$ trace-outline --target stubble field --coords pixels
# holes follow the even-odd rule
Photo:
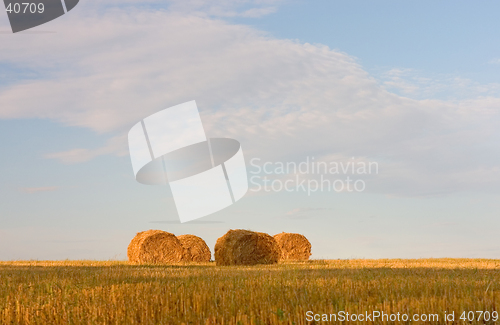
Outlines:
[[[217,266],[213,263],[176,265],[130,265],[126,262],[74,261],[30,261],[0,262],[0,324],[239,324],[460,324],[496,324],[493,317],[500,301],[500,260],[462,259],[419,259],[415,260],[317,260],[301,263],[292,263],[267,266]],[[381,319],[325,322],[310,320],[325,315],[346,313],[365,316],[375,311],[389,315],[399,313],[429,319],[422,321]],[[445,321],[445,313],[454,315],[456,321]],[[459,318],[464,311],[469,318],[464,321]],[[438,314],[438,320],[429,317]],[[474,311],[473,321],[469,312]]]

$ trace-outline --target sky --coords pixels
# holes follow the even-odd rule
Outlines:
[[[312,243],[312,259],[466,257],[500,258],[499,221],[500,195],[500,23],[496,17],[500,4],[495,1],[470,2],[464,1],[350,1],[206,0],[130,1],[83,1],[68,14],[30,30],[12,35],[6,14],[0,14],[0,260],[51,259],[126,259],[126,247],[137,231],[161,229],[178,235],[192,233],[205,239],[212,250],[216,240],[230,229],[249,229],[274,234],[284,231],[304,234]],[[190,223],[180,224],[169,187],[143,185],[135,182],[127,146],[127,131],[139,120],[158,111],[195,99],[208,137],[230,137],[241,142],[250,178],[258,174],[258,166],[282,162],[377,163],[378,173],[358,175],[324,175],[331,181],[349,176],[364,181],[364,191],[263,191],[253,181],[246,196],[226,209]],[[296,175],[273,172],[268,177],[277,181],[294,180]],[[317,180],[319,175],[298,175],[307,182]]]

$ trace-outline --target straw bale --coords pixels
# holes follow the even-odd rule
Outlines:
[[[211,252],[208,246],[203,239],[199,237],[194,235],[187,234],[185,235],[177,236],[177,237],[184,248],[186,252],[185,255],[186,261],[199,262],[209,262],[211,258]]]
[[[239,229],[237,230],[230,230],[223,236],[218,239],[215,246],[215,260],[218,265],[244,265],[267,264],[277,263],[280,253],[279,247],[273,237],[268,234]]]
[[[186,258],[184,249],[182,245],[175,235],[161,230],[149,230],[147,231],[139,232],[131,241],[128,247],[127,254],[129,262],[140,264],[160,264],[177,263],[185,260]]]
[[[280,248],[281,252],[280,257],[280,261],[303,261],[308,260],[311,254],[311,245],[308,239],[304,236],[300,234],[292,233],[283,233],[285,232],[273,236]]]

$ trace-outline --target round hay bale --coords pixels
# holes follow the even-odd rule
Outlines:
[[[149,230],[147,231],[139,232],[131,241],[128,247],[127,254],[130,263],[147,264],[179,263],[185,259],[185,252],[182,245],[175,235],[161,230]]]
[[[307,238],[301,234],[291,233],[283,233],[285,232],[273,236],[281,250],[280,259],[282,261],[303,261],[308,260],[311,254],[311,245]]]
[[[199,237],[194,235],[186,234],[187,235],[176,236],[184,248],[186,252],[185,257],[186,255],[186,261],[199,262],[209,262],[211,258],[211,252],[209,248],[203,239]]]
[[[215,250],[214,254],[217,265],[244,265],[267,264],[277,263],[280,253],[279,247],[273,237],[268,234],[238,229],[240,230],[230,230],[223,236],[218,239],[215,245]]]

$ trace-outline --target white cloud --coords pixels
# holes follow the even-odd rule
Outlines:
[[[292,159],[314,156],[324,159],[333,154],[343,157],[362,157],[379,162],[381,173],[375,180],[374,191],[393,194],[426,195],[471,189],[475,190],[498,188],[499,146],[499,98],[487,97],[448,101],[411,99],[393,94],[383,87],[348,55],[320,45],[302,44],[293,41],[276,39],[248,27],[229,24],[219,20],[167,11],[112,9],[98,16],[88,14],[82,10],[70,20],[58,19],[51,25],[58,33],[11,38],[3,40],[0,62],[44,72],[48,77],[42,80],[27,80],[0,89],[0,118],[46,118],[116,136],[107,144],[92,150],[82,148],[46,155],[66,163],[86,161],[100,155],[126,152],[125,135],[129,128],[141,118],[169,106],[196,98],[208,136],[232,137],[241,141],[247,158],[258,156],[265,160]],[[390,75],[393,83],[385,86],[397,87],[406,71],[393,71]],[[411,92],[413,87],[402,85],[401,89]]]

